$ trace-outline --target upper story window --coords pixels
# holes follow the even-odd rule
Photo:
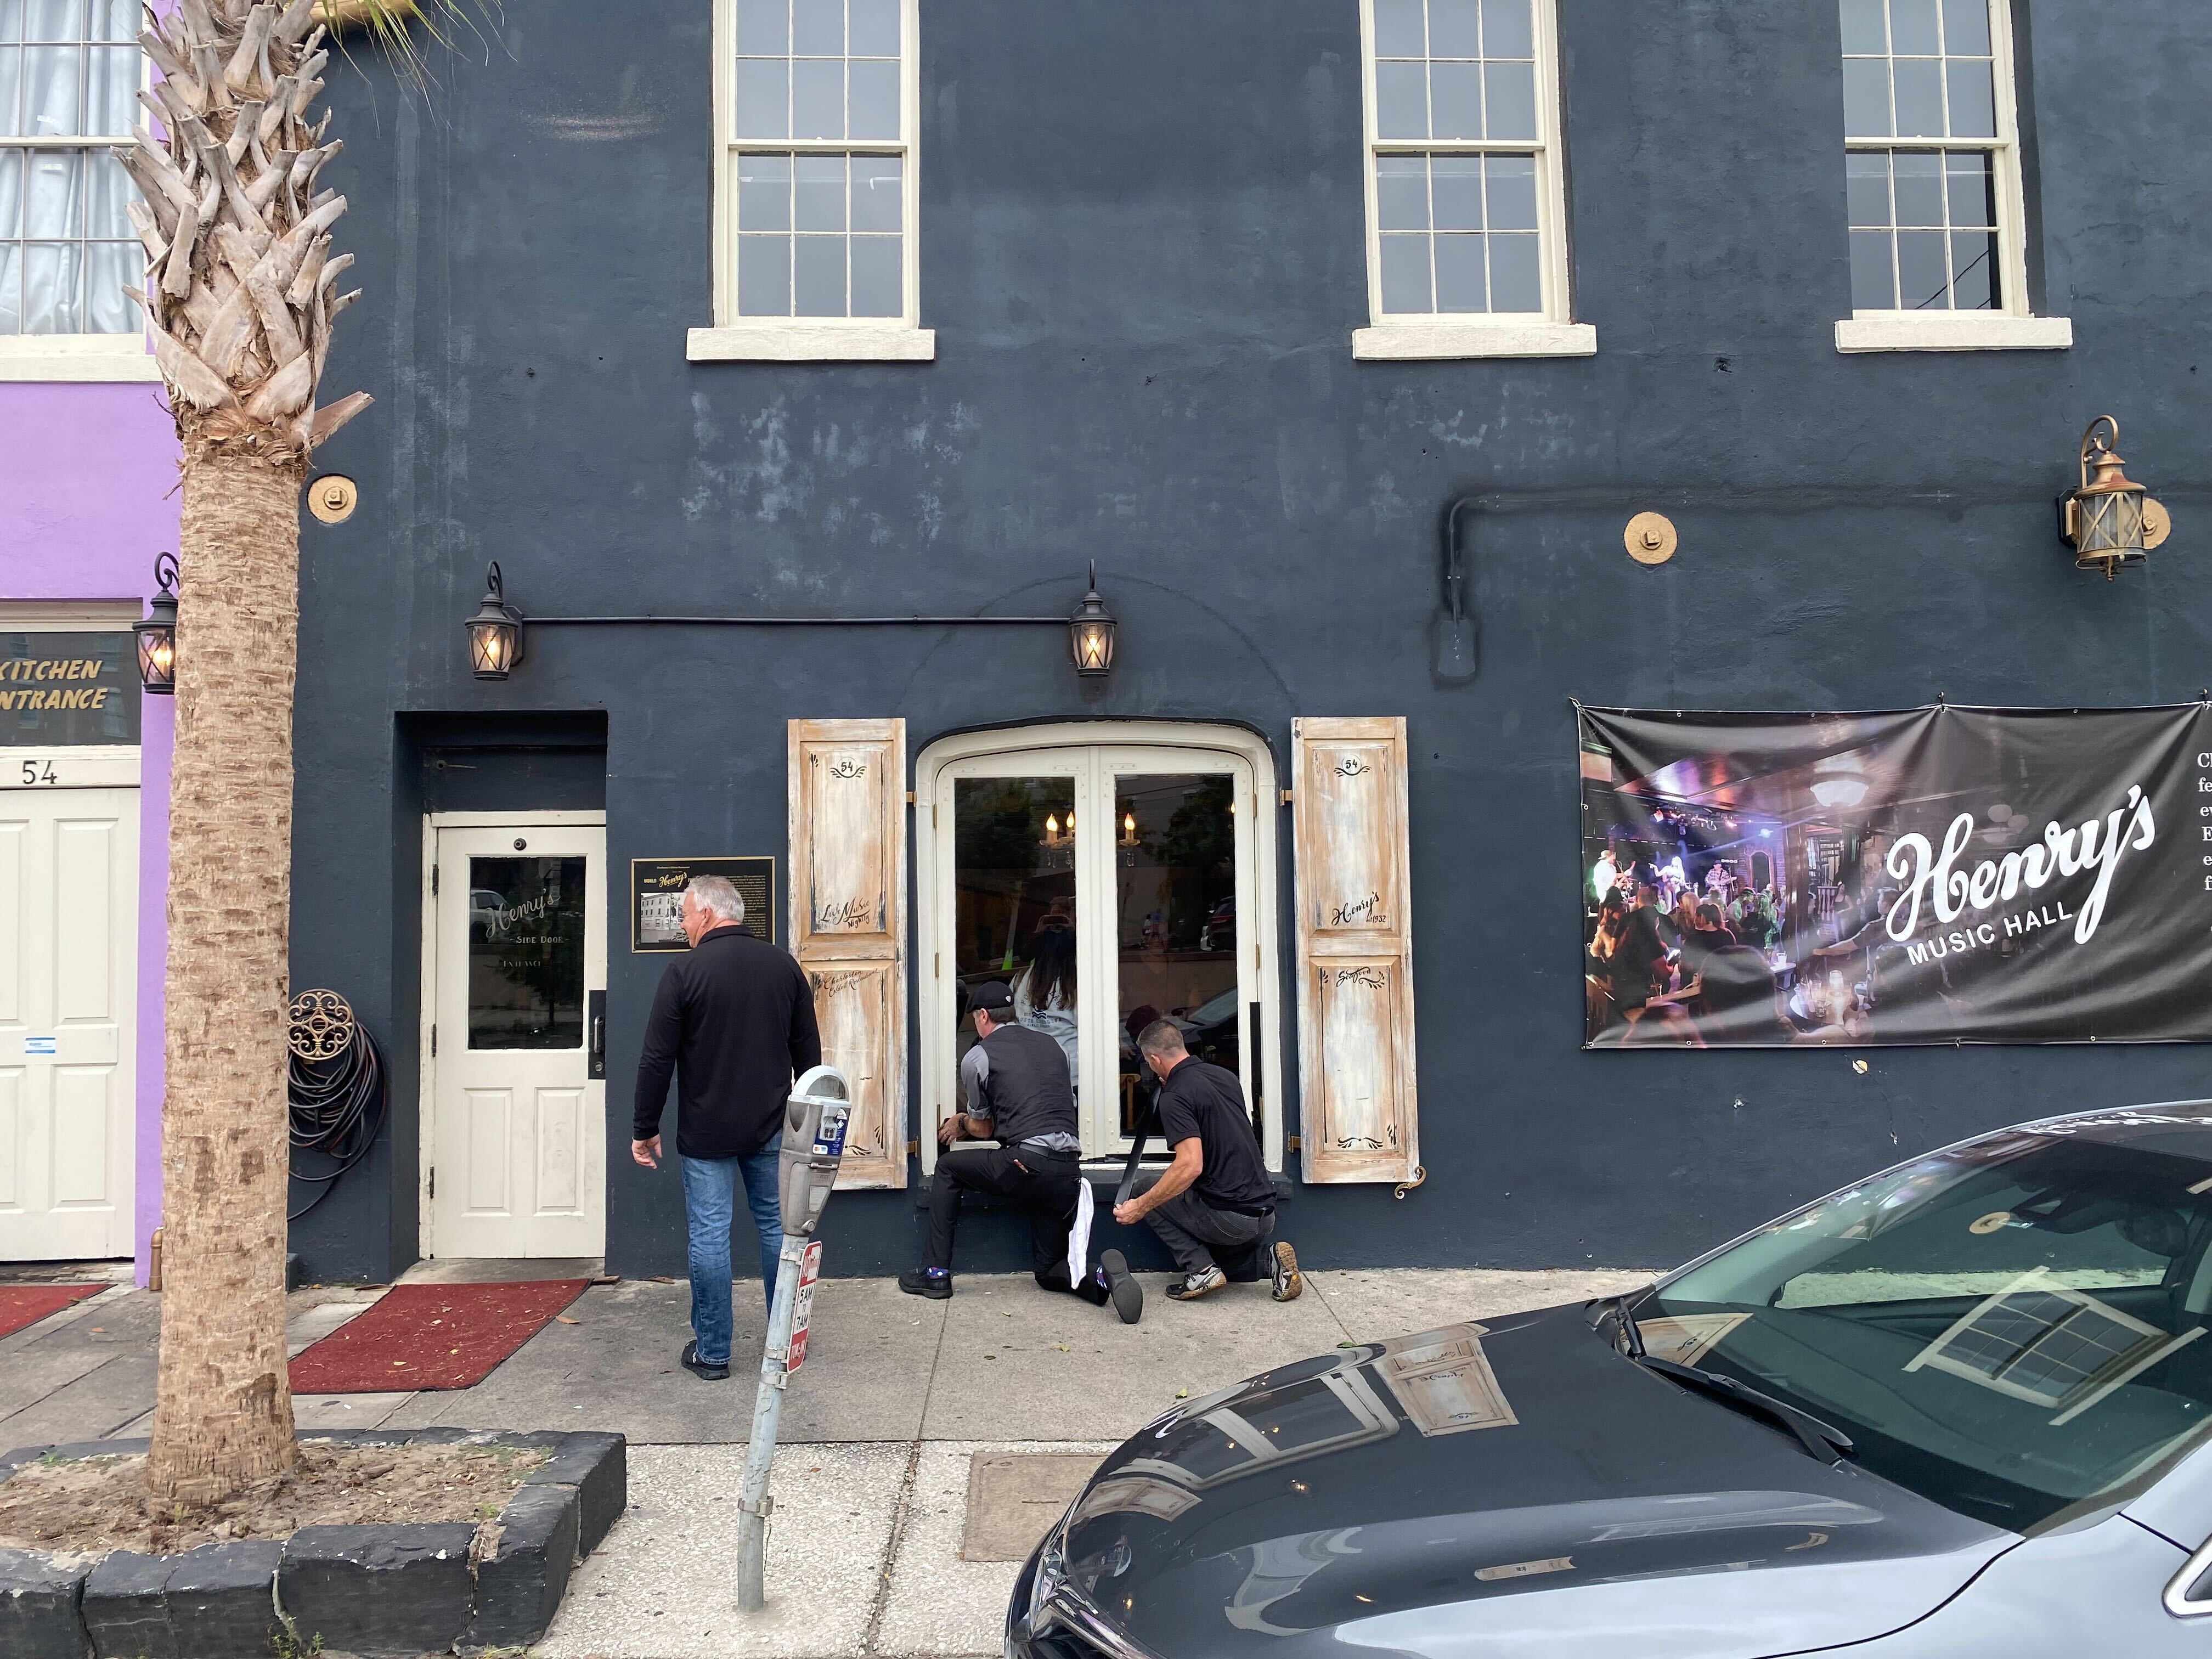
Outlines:
[[[929,344],[917,328],[915,152],[915,0],[720,0],[721,174],[718,189],[717,329],[693,331],[692,357],[929,356]]]
[[[1363,8],[1366,51],[1370,291],[1374,325],[1354,337],[1360,356],[1581,354],[1595,347],[1589,330],[1561,329],[1569,318],[1553,0],[1367,0]]]
[[[125,209],[133,190],[107,146],[131,133],[142,73],[137,0],[0,0],[0,341],[12,337],[121,336],[142,356],[140,316],[121,290],[143,280],[144,256]]]
[[[2003,331],[2004,318],[2027,319],[2025,229],[2008,0],[1839,0],[1853,318],[1877,326],[1860,337],[1879,342],[1883,325],[1900,331],[1896,338],[2029,345],[2069,344],[2051,329]]]

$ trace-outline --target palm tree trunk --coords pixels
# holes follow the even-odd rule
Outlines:
[[[165,1312],[161,1340],[149,1484],[158,1496],[181,1502],[216,1502],[297,1462],[284,1334],[288,1121],[286,1100],[288,957],[301,462],[272,464],[228,445],[196,446],[189,440],[183,472],[179,661],[172,793],[163,1157]]]

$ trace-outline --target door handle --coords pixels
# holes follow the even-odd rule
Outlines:
[[[605,990],[594,990],[587,993],[587,1079],[603,1080],[606,1074],[605,1017]]]

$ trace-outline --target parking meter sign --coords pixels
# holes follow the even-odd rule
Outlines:
[[[811,1307],[823,1249],[820,1240],[811,1242],[803,1254],[793,1307],[793,1324],[784,1370],[787,1376],[799,1370],[804,1362]]]
[[[841,1158],[843,1152],[849,1117],[849,1107],[841,1103],[824,1104],[822,1113],[812,1150],[816,1158]]]

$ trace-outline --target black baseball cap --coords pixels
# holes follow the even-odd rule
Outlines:
[[[1010,988],[1005,981],[994,980],[969,987],[969,1006],[971,1012],[978,1009],[994,1012],[1009,1008],[1013,1005],[1013,996]]]

